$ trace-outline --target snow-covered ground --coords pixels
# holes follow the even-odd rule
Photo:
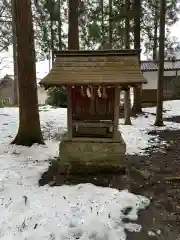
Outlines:
[[[73,240],[77,239],[84,240],[126,240],[125,229],[132,231],[140,231],[141,227],[133,223],[123,223],[124,217],[134,220],[138,218],[137,214],[139,210],[147,207],[149,200],[142,196],[137,196],[130,193],[127,190],[121,191],[114,189],[97,187],[90,184],[85,184],[73,186],[66,186],[50,188],[49,186],[39,187],[38,182],[39,177],[48,167],[50,159],[57,156],[59,144],[62,135],[66,130],[66,109],[53,108],[46,106],[40,108],[40,112],[41,124],[46,145],[44,146],[34,146],[30,148],[14,146],[9,144],[16,134],[18,127],[18,108],[1,108],[0,111],[0,239],[5,240],[36,240],[47,239],[51,240],[56,239],[65,240],[69,239]],[[125,126],[121,123],[119,126],[127,145],[127,154],[145,154],[145,148],[153,144],[157,144],[158,140],[156,136],[152,136],[145,134],[150,130],[156,129],[153,125],[156,116],[150,114],[155,112],[155,108],[145,109],[147,117],[143,115],[136,119],[132,119],[133,126]],[[180,111],[180,101],[174,101],[163,104],[166,110],[165,117],[178,115]],[[179,124],[165,122],[166,126],[163,128],[171,128],[175,129],[180,128]],[[124,210],[130,209],[127,216]]]
[[[168,122],[164,121],[165,126],[160,128],[154,126],[155,119],[155,115],[151,115],[156,113],[156,109],[157,108],[153,107],[151,108],[147,108],[143,109],[144,114],[135,119],[133,117],[132,120],[132,126],[130,126],[120,125],[119,128],[122,134],[127,145],[127,153],[130,154],[141,154],[145,155],[146,153],[146,148],[147,148],[153,145],[154,146],[158,145],[158,148],[162,146],[162,147],[167,144],[166,143],[162,141],[161,142],[157,136],[147,135],[146,133],[149,131],[155,130],[176,129],[180,129],[180,124],[176,123]],[[174,116],[179,116],[180,108],[180,101],[176,100],[174,101],[168,101],[164,102],[164,110],[166,110],[164,114],[163,115],[164,118],[168,118]],[[120,122],[120,124],[124,122],[123,118]]]

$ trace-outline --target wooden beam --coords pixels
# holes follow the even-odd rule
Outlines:
[[[114,115],[113,130],[113,137],[116,138],[118,130],[119,120],[119,112],[120,96],[120,89],[116,86],[115,85],[114,102]]]
[[[68,140],[70,140],[71,142],[72,138],[72,88],[73,87],[69,86],[67,88],[67,98],[68,102],[67,107],[67,119],[68,135]]]
[[[95,128],[106,127],[110,127],[114,124],[113,123],[112,121],[104,121],[90,122],[74,121],[72,123],[73,126],[79,125],[77,126],[82,127],[91,127]]]

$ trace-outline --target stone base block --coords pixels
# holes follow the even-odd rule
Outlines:
[[[124,141],[120,133],[118,133],[116,139],[100,138],[75,138],[71,141],[66,140],[66,133],[63,138],[60,144],[59,165],[59,172],[62,174],[72,173],[74,174],[78,173],[82,174],[83,173],[88,174],[86,173],[109,172],[118,172],[122,171],[125,167],[125,158],[126,146]]]

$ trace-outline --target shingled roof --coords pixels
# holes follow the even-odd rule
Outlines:
[[[56,86],[63,85],[72,85],[95,84],[105,84],[134,85],[147,82],[141,72],[138,62],[138,55],[139,51],[135,50],[100,50],[96,51],[61,51],[55,52],[56,58],[54,62],[51,70],[47,76],[39,82],[46,87]]]
[[[148,60],[150,61],[141,61],[141,71],[144,72],[154,71],[158,71],[158,61]],[[173,71],[180,70],[180,60],[165,60],[164,65],[164,71]]]

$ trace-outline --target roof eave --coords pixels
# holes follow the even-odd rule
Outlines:
[[[116,82],[118,83],[107,82],[102,84],[100,83],[76,83],[76,84],[68,82],[66,83],[57,83],[59,84],[55,83],[40,83],[42,87],[43,87],[47,90],[49,88],[54,87],[71,86],[76,86],[89,85],[100,86],[98,85],[108,86],[106,85],[113,86],[132,86],[130,87],[138,86],[143,84],[147,84],[147,80],[146,80],[142,82],[134,82],[124,83]]]

